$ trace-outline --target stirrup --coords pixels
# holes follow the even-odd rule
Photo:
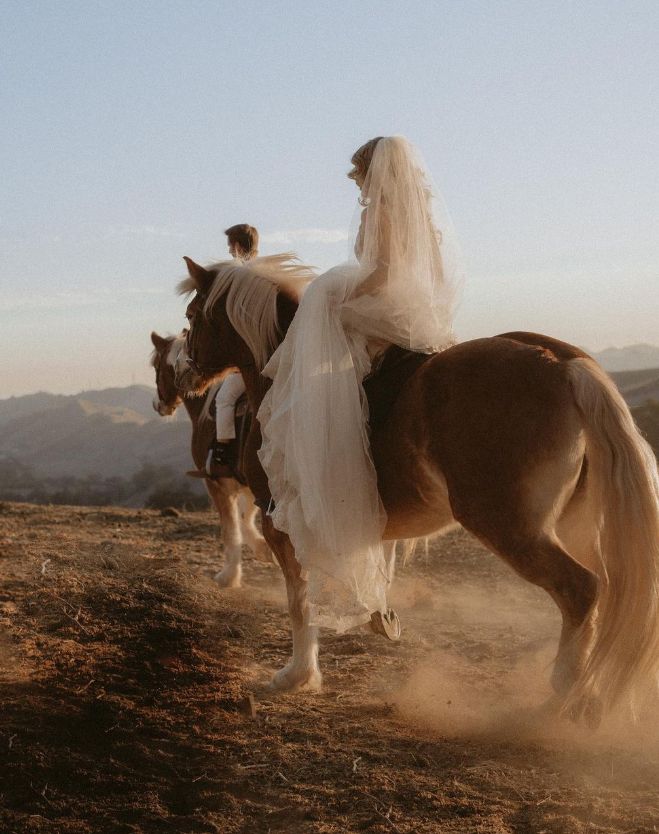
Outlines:
[[[225,466],[233,468],[234,464],[236,440],[230,440],[226,442],[214,441],[211,451],[211,458],[212,462],[221,466]]]
[[[386,612],[376,611],[371,614],[370,625],[373,632],[381,635],[392,641],[396,641],[400,639],[401,633],[401,625],[398,616],[394,610],[390,608]]]
[[[234,479],[244,484],[244,479],[238,474],[235,460],[237,453],[235,440],[231,440],[223,443],[216,440],[212,445],[207,468],[207,478],[212,481],[217,481],[224,478]]]

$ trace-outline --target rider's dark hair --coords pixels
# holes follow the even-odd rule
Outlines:
[[[256,228],[248,224],[237,224],[226,229],[225,233],[228,239],[229,244],[238,245],[246,257],[254,257],[258,252],[258,248],[259,236]]]

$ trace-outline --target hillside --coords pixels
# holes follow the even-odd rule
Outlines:
[[[143,462],[166,463],[181,470],[189,468],[189,445],[190,425],[183,409],[170,418],[160,418],[153,409],[152,402],[155,391],[147,386],[131,386],[87,392],[71,396],[40,394],[0,401],[0,456],[17,460],[32,469],[37,477],[46,477],[102,475],[109,477],[129,477],[138,471]]]
[[[184,472],[190,468],[190,424],[184,409],[180,407],[172,418],[161,418],[151,407],[155,390],[147,386],[128,386],[66,396],[43,393],[0,400],[0,499],[63,503],[112,504],[142,506],[157,494],[177,505],[205,500],[202,484],[185,477]],[[655,450],[659,453],[659,368],[613,373],[613,378],[631,407],[638,424]]]
[[[659,401],[659,367],[650,369],[618,372],[613,372],[610,374],[630,407],[642,405],[649,401]]]
[[[598,352],[587,351],[608,371],[615,372],[641,370],[659,368],[659,347],[648,344],[637,344],[621,348],[611,347]]]
[[[100,414],[107,408],[109,415],[124,410],[129,414],[134,415],[134,419],[141,418],[145,421],[153,420],[156,416],[151,403],[156,390],[146,385],[132,385],[126,387],[87,391],[74,395],[59,395],[42,392],[30,395],[0,399],[0,428],[18,418],[23,418],[38,413],[58,411],[69,406],[75,402],[83,402]],[[176,416],[172,420],[179,421],[180,417]]]
[[[654,450],[655,454],[659,458],[659,399],[646,403],[633,409],[632,413],[637,424],[643,434]]]
[[[192,507],[206,504],[206,494],[202,484],[187,478],[184,473],[190,466],[190,423],[183,407],[170,418],[161,418],[151,407],[155,390],[146,386],[132,386],[125,388],[114,388],[66,396],[43,393],[0,401],[0,499],[76,504],[113,504],[139,507],[166,503]]]

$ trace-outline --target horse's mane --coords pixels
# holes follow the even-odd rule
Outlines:
[[[259,369],[263,368],[278,345],[282,334],[277,315],[277,295],[282,293],[297,303],[314,274],[311,268],[301,263],[292,252],[256,258],[248,262],[232,260],[219,262],[206,268],[210,271],[215,271],[216,275],[203,307],[204,314],[210,315],[215,305],[221,297],[225,298],[226,312],[232,325],[251,350]],[[192,278],[187,278],[178,285],[179,294],[187,294],[198,289]]]
[[[166,362],[172,366],[174,365],[174,361],[178,352],[178,349],[174,350],[178,343],[185,343],[185,330],[177,335],[172,335],[170,334],[164,337],[160,337],[165,341],[171,341],[167,353]],[[155,346],[151,352],[149,361],[151,366],[155,368],[155,361],[160,352]]]

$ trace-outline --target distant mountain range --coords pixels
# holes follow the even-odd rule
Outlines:
[[[43,393],[0,400],[0,456],[14,459],[30,467],[36,475],[49,477],[99,475],[106,477],[131,477],[144,463],[167,464],[180,471],[190,468],[190,423],[182,406],[171,418],[162,418],[153,410],[152,401],[156,391],[147,386],[135,385],[124,388],[113,388],[68,396]]]
[[[621,348],[611,347],[599,352],[588,352],[609,372],[644,370],[659,368],[659,347],[648,344],[637,344]]]
[[[646,370],[639,370],[616,372],[609,372],[627,402],[631,408],[654,402],[659,408],[659,367]]]
[[[183,406],[171,418],[162,418],[153,410],[152,401],[156,391],[148,386],[134,385],[129,387],[90,391],[68,396],[43,393],[0,400],[0,480],[13,477],[12,495],[16,494],[16,484],[37,479],[51,479],[47,494],[52,494],[64,484],[72,491],[71,479],[92,479],[108,493],[107,479],[119,479],[126,482],[124,492],[130,492],[128,481],[137,478],[136,484],[149,479],[143,474],[144,467],[168,467],[172,474],[189,484],[183,473],[192,466],[189,449],[191,426]],[[659,436],[659,349],[647,345],[619,350],[613,349],[595,355],[620,365],[634,357],[648,361],[655,357],[655,367],[611,373],[648,439],[656,446]],[[145,489],[125,500],[134,505],[140,505]],[[195,482],[189,487],[198,495],[201,484]],[[174,488],[181,490],[181,481]]]

